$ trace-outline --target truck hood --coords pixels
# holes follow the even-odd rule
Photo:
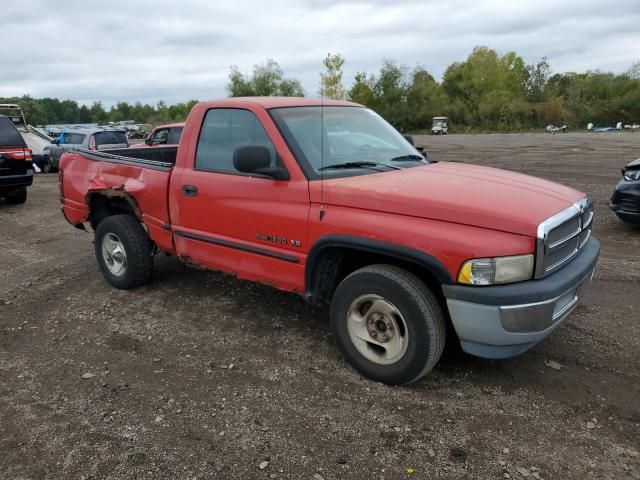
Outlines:
[[[451,222],[529,236],[537,236],[537,226],[544,220],[568,207],[586,195],[575,190],[543,179],[499,169],[456,163],[440,162],[427,165],[383,173],[324,180],[324,202],[328,205],[335,205]]]

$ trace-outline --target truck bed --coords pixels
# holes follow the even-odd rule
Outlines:
[[[144,148],[106,149],[98,151],[81,148],[73,149],[89,160],[98,161],[150,168],[155,170],[170,171],[175,165],[178,146],[166,146],[168,147]]]
[[[168,192],[171,174],[176,161],[177,147],[172,147],[115,149],[99,151],[76,148],[62,155],[61,161],[62,197],[66,218],[72,225],[79,225],[88,221],[93,198],[97,195],[109,199],[123,199],[135,207],[135,212],[147,228],[151,237],[162,251],[172,252],[173,244],[171,232],[165,227],[170,224],[168,202]]]

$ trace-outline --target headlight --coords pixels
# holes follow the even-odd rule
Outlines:
[[[458,282],[463,284],[476,285],[488,285],[509,283],[527,280],[531,279],[533,274],[534,260],[533,254],[479,259],[470,260],[464,263],[458,275]]]
[[[625,180],[630,181],[639,181],[640,179],[640,169],[636,170],[629,170],[623,171],[623,175]]]

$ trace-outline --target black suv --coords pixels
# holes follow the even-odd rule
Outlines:
[[[33,168],[31,152],[17,129],[10,119],[4,116],[0,116],[0,197],[3,197],[7,203],[17,204],[25,202],[27,197],[27,186],[31,186],[33,179]]]
[[[610,207],[620,219],[626,222],[640,226],[640,159],[631,162],[622,170],[623,178],[618,184],[612,197]]]

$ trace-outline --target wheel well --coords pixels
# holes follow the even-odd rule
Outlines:
[[[413,259],[400,257],[391,253],[371,251],[355,247],[338,246],[324,248],[314,256],[311,263],[306,266],[311,269],[307,278],[307,298],[313,303],[329,303],[337,287],[341,281],[353,272],[368,265],[379,264],[386,264],[398,266],[412,273],[422,280],[432,291],[444,306],[445,298],[442,289],[442,279],[429,267]]]
[[[89,217],[89,221],[94,231],[101,221],[110,216],[120,214],[129,214],[140,220],[139,213],[135,200],[124,192],[118,190],[116,191],[106,191],[92,194],[88,202],[90,210]]]

